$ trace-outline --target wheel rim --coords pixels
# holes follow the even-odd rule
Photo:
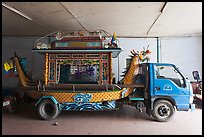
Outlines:
[[[158,108],[158,112],[159,116],[163,118],[167,118],[170,114],[170,110],[171,111],[169,107],[167,105],[163,105]]]

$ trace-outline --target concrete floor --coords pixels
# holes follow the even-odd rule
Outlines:
[[[19,110],[16,114],[12,114],[7,111],[2,111],[2,134],[5,135],[202,135],[202,109],[197,108],[194,112],[188,111],[190,112],[176,112],[174,117],[171,121],[167,122],[158,122],[154,121],[144,112],[140,113],[132,107],[128,106],[124,106],[124,109],[116,111],[81,112],[77,112],[65,111],[61,112],[57,119],[50,121],[44,121],[39,119],[36,113],[34,104],[32,101],[31,103],[23,104],[19,105]],[[59,125],[53,125],[56,121]]]

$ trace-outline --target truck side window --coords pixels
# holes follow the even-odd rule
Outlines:
[[[180,87],[185,87],[185,84],[184,79],[178,71],[172,66],[155,66],[155,70],[156,78],[159,79],[168,79],[172,81],[177,85]]]

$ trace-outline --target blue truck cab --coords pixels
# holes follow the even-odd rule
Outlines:
[[[135,96],[130,96],[129,100],[136,101],[136,108],[140,109],[141,111],[141,106],[146,107],[146,111],[148,115],[152,116],[155,120],[163,122],[168,121],[174,116],[175,110],[180,111],[184,111],[193,110],[195,109],[195,105],[193,103],[193,92],[192,87],[189,80],[184,76],[174,64],[164,63],[142,63],[144,64],[140,64],[139,71],[140,78],[141,82],[145,85],[145,88],[141,90],[141,89],[136,88],[134,93],[132,94],[136,94],[140,93],[141,97]]]

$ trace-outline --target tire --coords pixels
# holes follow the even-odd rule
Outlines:
[[[43,99],[37,106],[37,112],[41,119],[46,120],[50,120],[54,119],[58,116],[60,112],[58,107],[57,104],[55,104],[52,100],[48,99]]]
[[[174,115],[175,111],[174,107],[173,106],[169,101],[165,100],[159,100],[154,103],[154,107],[152,111],[152,117],[157,121],[162,122],[166,122],[172,119]]]

